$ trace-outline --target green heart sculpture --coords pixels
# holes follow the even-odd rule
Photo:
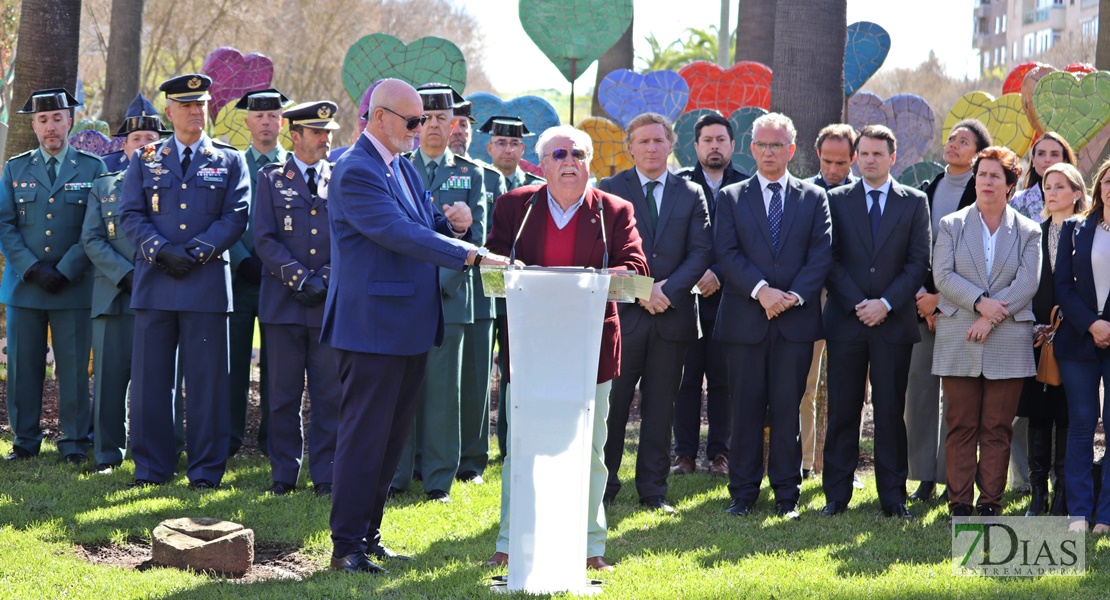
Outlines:
[[[524,30],[537,46],[552,62],[569,82],[573,82],[595,61],[618,41],[633,20],[633,0],[519,0],[520,21]]]
[[[437,37],[424,37],[407,44],[392,36],[382,33],[376,33],[363,37],[349,47],[344,59],[342,71],[343,85],[353,103],[357,105],[365,92],[375,81],[384,78],[397,78],[416,86],[431,82],[448,84],[461,94],[465,87],[467,74],[466,61],[461,51],[453,42]]]
[[[1075,150],[1080,150],[1093,140],[1110,122],[1110,71],[1099,71],[1087,74],[1080,79],[1075,74],[1057,71],[1047,74],[1037,84],[1032,97],[1032,107],[1037,119],[1044,127],[1044,131],[1055,131],[1064,137]]]

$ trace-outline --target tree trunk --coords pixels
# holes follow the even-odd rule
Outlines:
[[[129,103],[139,92],[141,53],[141,36],[143,17],[144,0],[112,0],[112,6],[103,105],[101,110],[100,119],[108,122],[111,130],[115,132],[121,125]]]
[[[798,132],[796,152],[790,166],[790,172],[797,177],[809,177],[818,171],[818,163],[813,144],[819,130],[827,124],[840,122],[844,102],[843,84],[844,50],[846,42],[846,0],[813,0],[803,3],[783,2],[778,4],[775,21],[774,67],[771,104],[772,111],[783,113],[793,119]]]
[[[1099,4],[1098,23],[1098,32],[1095,59],[1095,65],[1098,70],[1110,70],[1110,0],[1100,0]]]
[[[78,68],[78,55],[80,34],[81,0],[22,0],[16,55],[13,66],[13,109],[5,151],[5,158],[35,148],[38,144],[27,117],[14,115],[35,89],[64,87],[74,94]]]
[[[633,69],[634,63],[634,51],[632,34],[634,21],[634,17],[630,22],[627,29],[618,41],[599,58],[598,63],[597,75],[593,92],[591,114],[595,116],[610,118],[601,106],[598,96],[598,90],[603,79],[611,72],[618,69]]]
[[[776,30],[777,0],[740,0],[737,15],[737,31],[734,64],[744,61],[758,62],[774,69]]]

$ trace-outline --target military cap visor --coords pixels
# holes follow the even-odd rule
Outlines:
[[[473,103],[469,101],[465,101],[461,103],[457,103],[454,107],[454,117],[466,117],[470,122],[472,124],[476,125],[478,122],[472,114]]]
[[[159,90],[165,93],[166,99],[181,102],[189,102],[206,101],[211,99],[208,89],[212,84],[212,79],[202,74],[191,74],[172,78],[162,83]]]
[[[236,109],[252,111],[266,111],[281,110],[284,105],[290,103],[290,99],[276,89],[271,88],[269,89],[249,92],[242,97],[235,105]]]
[[[306,128],[322,130],[337,130],[341,126],[334,120],[338,107],[335,103],[327,101],[318,101],[299,104],[283,112],[282,116],[290,121],[290,126],[301,126]]]
[[[520,138],[527,136],[531,136],[536,135],[529,131],[522,120],[516,117],[498,116],[492,116],[479,128],[479,132],[492,136],[496,136]]]
[[[26,103],[21,110],[17,111],[17,114],[31,114],[61,110],[72,109],[80,105],[76,99],[64,88],[49,89],[34,91]]]
[[[155,115],[139,115],[125,118],[119,130],[112,137],[119,137],[128,135],[133,132],[140,131],[151,131],[163,136],[174,133],[172,131],[164,129],[161,119]]]
[[[423,111],[433,111],[452,110],[455,105],[453,93],[451,89],[445,89],[435,88],[437,89],[419,90],[423,105]]]

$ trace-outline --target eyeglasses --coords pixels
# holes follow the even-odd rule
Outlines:
[[[577,148],[568,150],[569,149],[560,148],[551,152],[550,155],[555,161],[560,162],[565,161],[568,155],[572,157],[577,161],[582,162],[586,160],[587,155],[585,151]]]
[[[752,144],[758,152],[762,153],[769,149],[772,153],[776,153],[782,150],[787,145],[779,142],[770,143],[760,142],[753,142]]]
[[[415,117],[406,117],[394,111],[387,107],[383,106],[380,108],[406,121],[406,129],[411,131],[416,129],[418,127],[424,125],[428,118],[428,115],[422,115]]]
[[[507,140],[501,139],[493,143],[494,146],[502,150],[508,149],[513,150],[518,150],[523,148],[524,144],[518,140]]]

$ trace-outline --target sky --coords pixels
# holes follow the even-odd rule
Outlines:
[[[978,77],[978,59],[972,44],[973,19],[972,14],[974,0],[934,0],[928,3],[893,2],[889,0],[847,0],[847,22],[871,21],[879,24],[891,34],[892,44],[883,68],[913,67],[927,59],[930,50],[934,50],[951,77]],[[554,88],[569,94],[570,85],[532,42],[519,23],[518,0],[454,0],[476,17],[483,30],[486,47],[484,66],[492,84],[501,94],[509,95],[535,89]],[[720,23],[721,0],[635,0],[634,41],[637,57],[650,54],[645,39],[651,33],[663,44],[680,38],[687,27],[701,28]],[[576,90],[592,88],[596,75],[596,63],[577,80]],[[729,29],[734,29],[739,0],[729,0]],[[912,16],[910,6],[919,8]],[[637,60],[636,69],[643,68]]]

